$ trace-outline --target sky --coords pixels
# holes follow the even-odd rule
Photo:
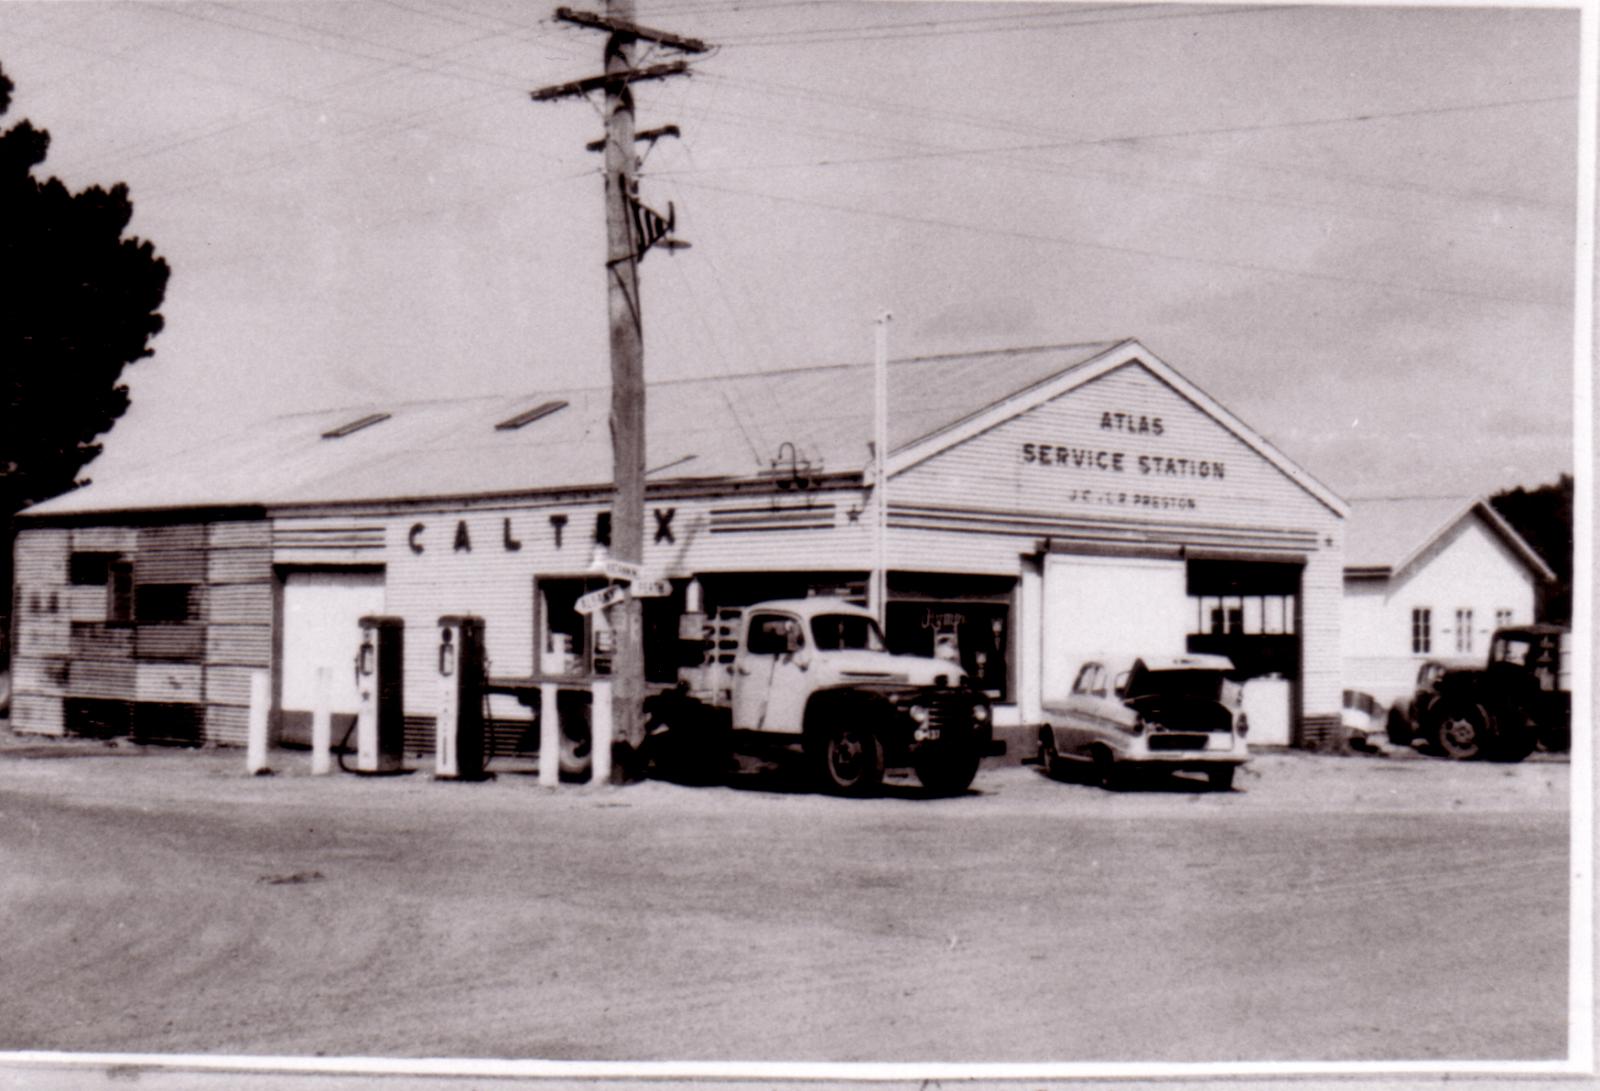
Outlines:
[[[675,214],[686,251],[652,251],[640,265],[648,378],[727,374],[872,359],[875,317],[888,310],[892,357],[1134,337],[1344,497],[1480,494],[1549,482],[1573,468],[1574,307],[1579,145],[1579,15],[1576,9],[722,0],[639,1],[638,22],[711,43],[686,76],[636,86],[638,127],[678,126],[682,137],[650,146],[640,177],[644,203]],[[599,72],[603,39],[530,0],[387,0],[0,2],[0,65],[17,86],[5,127],[26,117],[53,137],[41,168],[74,189],[126,181],[136,210],[129,232],[150,240],[173,269],[154,355],[125,371],[134,402],[88,474],[110,476],[280,412],[608,381],[601,161],[583,146],[602,134],[596,102],[531,102],[529,91]]]

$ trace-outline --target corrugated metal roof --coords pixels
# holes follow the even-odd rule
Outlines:
[[[27,514],[50,515],[199,507],[267,506],[495,495],[605,487],[611,479],[608,385],[539,391],[533,394],[361,405],[274,417],[232,436],[36,505]],[[859,472],[870,462],[873,384],[870,362],[650,383],[647,394],[647,464],[652,480],[750,478],[770,469],[782,444],[791,442],[814,471]],[[1117,343],[1099,342],[892,361],[889,370],[890,450],[943,430],[994,404],[1084,364]],[[518,429],[497,429],[495,425],[552,400],[569,404]],[[378,412],[389,418],[337,438],[323,438],[323,434]]]
[[[1539,577],[1553,580],[1554,574],[1521,536],[1481,497],[1446,497],[1367,498],[1351,500],[1346,533],[1345,570],[1366,570],[1391,575],[1400,573],[1464,519],[1477,515],[1520,556]]]

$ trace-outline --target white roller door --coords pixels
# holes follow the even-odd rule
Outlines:
[[[358,620],[363,616],[383,614],[386,601],[383,573],[310,571],[289,573],[285,584],[283,626],[283,686],[281,708],[286,711],[311,712],[316,700],[316,670],[321,665],[331,669],[332,712],[355,714],[360,706],[353,665],[360,637]]]
[[[1186,566],[1183,560],[1069,555],[1052,555],[1045,558],[1042,620],[1042,696],[1046,705],[1066,694],[1083,659],[1104,655],[1179,655],[1186,650],[1187,614]]]

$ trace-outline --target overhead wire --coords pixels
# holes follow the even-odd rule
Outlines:
[[[1056,236],[1005,228],[972,224],[944,218],[891,212],[819,200],[793,197],[752,190],[712,185],[690,179],[680,179],[680,184],[709,191],[757,198],[775,202],[814,207],[866,217],[930,226],[950,228],[969,232],[1175,262],[1261,273],[1358,287],[1436,295],[1454,298],[1546,307],[1563,307],[1568,303],[1529,297],[1513,297],[1484,292],[1383,281],[1245,262],[1170,253],[1147,248],[1124,246],[1065,236]]]

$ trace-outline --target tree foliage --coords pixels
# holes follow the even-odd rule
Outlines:
[[[1574,480],[1571,474],[1562,474],[1556,483],[1543,485],[1530,490],[1520,487],[1498,493],[1490,498],[1490,504],[1528,543],[1557,576],[1554,584],[1540,591],[1539,619],[1554,622],[1569,622],[1571,618],[1574,559],[1573,508],[1574,496]]]
[[[149,242],[122,235],[133,213],[126,186],[92,187],[74,194],[57,178],[37,179],[32,172],[45,160],[50,135],[24,119],[0,135],[0,260],[6,286],[0,292],[0,499],[0,518],[79,485],[79,471],[102,450],[98,440],[129,406],[128,389],[120,380],[125,366],[152,354],[148,341],[162,329],[161,307],[170,270]],[[9,109],[13,84],[0,70],[0,116]]]

